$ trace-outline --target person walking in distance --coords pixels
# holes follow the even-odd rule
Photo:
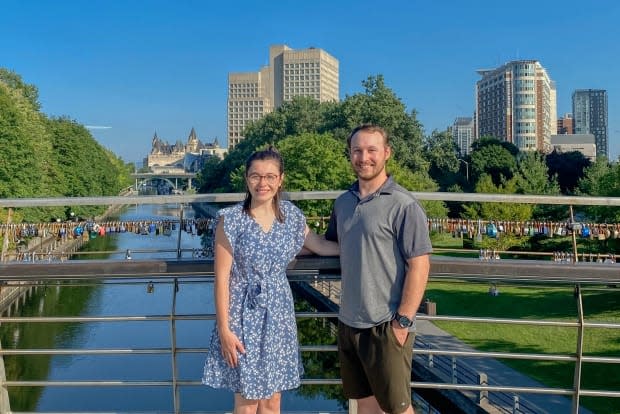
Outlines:
[[[280,194],[284,178],[283,161],[279,153],[271,148],[253,153],[246,163],[245,179],[247,190],[245,200],[237,205],[220,210],[216,228],[214,255],[216,324],[214,328],[204,368],[203,383],[212,387],[229,389],[234,392],[234,414],[258,413],[265,414],[280,412],[281,391],[298,388],[302,371],[292,293],[286,275],[286,268],[302,248],[321,255],[338,255],[338,245],[309,230],[303,213],[289,201],[281,200]]]
[[[413,413],[410,387],[416,312],[422,300],[428,279],[432,246],[429,238],[426,214],[412,194],[396,183],[386,171],[386,164],[392,153],[387,132],[378,125],[365,124],[354,129],[348,138],[351,165],[358,180],[344,193],[336,199],[325,238],[339,242],[342,279],[338,329],[338,349],[344,393],[347,398],[357,400],[358,414],[393,413]]]

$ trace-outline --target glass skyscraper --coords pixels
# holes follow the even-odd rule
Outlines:
[[[580,90],[575,90],[572,95],[572,105],[575,134],[591,134],[595,136],[596,152],[597,157],[602,156],[609,158],[608,127],[608,99],[606,90],[594,89],[582,89]]]

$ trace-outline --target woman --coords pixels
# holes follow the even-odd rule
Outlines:
[[[246,179],[247,192],[244,202],[220,211],[215,237],[215,292],[216,322],[204,370],[203,383],[212,387],[231,389],[234,393],[234,414],[280,412],[280,392],[298,387],[303,369],[300,359],[292,294],[286,275],[286,267],[303,247],[320,255],[338,255],[338,244],[328,241],[309,230],[303,213],[291,203],[280,199],[282,183],[284,178],[282,157],[273,147],[255,153],[246,162]]]

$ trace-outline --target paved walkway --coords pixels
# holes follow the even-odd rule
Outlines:
[[[546,386],[492,358],[465,357],[467,358],[460,358],[459,362],[477,372],[482,372],[487,374],[489,382],[494,385],[532,387],[544,387]],[[476,351],[474,349],[439,328],[430,321],[417,320],[417,335],[424,343],[431,344],[433,348],[454,351]],[[572,400],[563,396],[544,394],[529,394],[520,394],[521,401],[526,400],[529,406],[534,405],[540,409],[537,413],[559,414],[572,412]],[[579,414],[592,414],[592,412],[580,406]],[[508,411],[512,413],[512,407],[505,407]]]

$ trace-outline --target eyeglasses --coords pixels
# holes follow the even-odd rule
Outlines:
[[[260,183],[261,179],[264,179],[267,184],[272,185],[276,183],[279,177],[279,175],[271,174],[262,175],[256,174],[252,174],[248,176],[248,181],[252,184],[254,185]]]

